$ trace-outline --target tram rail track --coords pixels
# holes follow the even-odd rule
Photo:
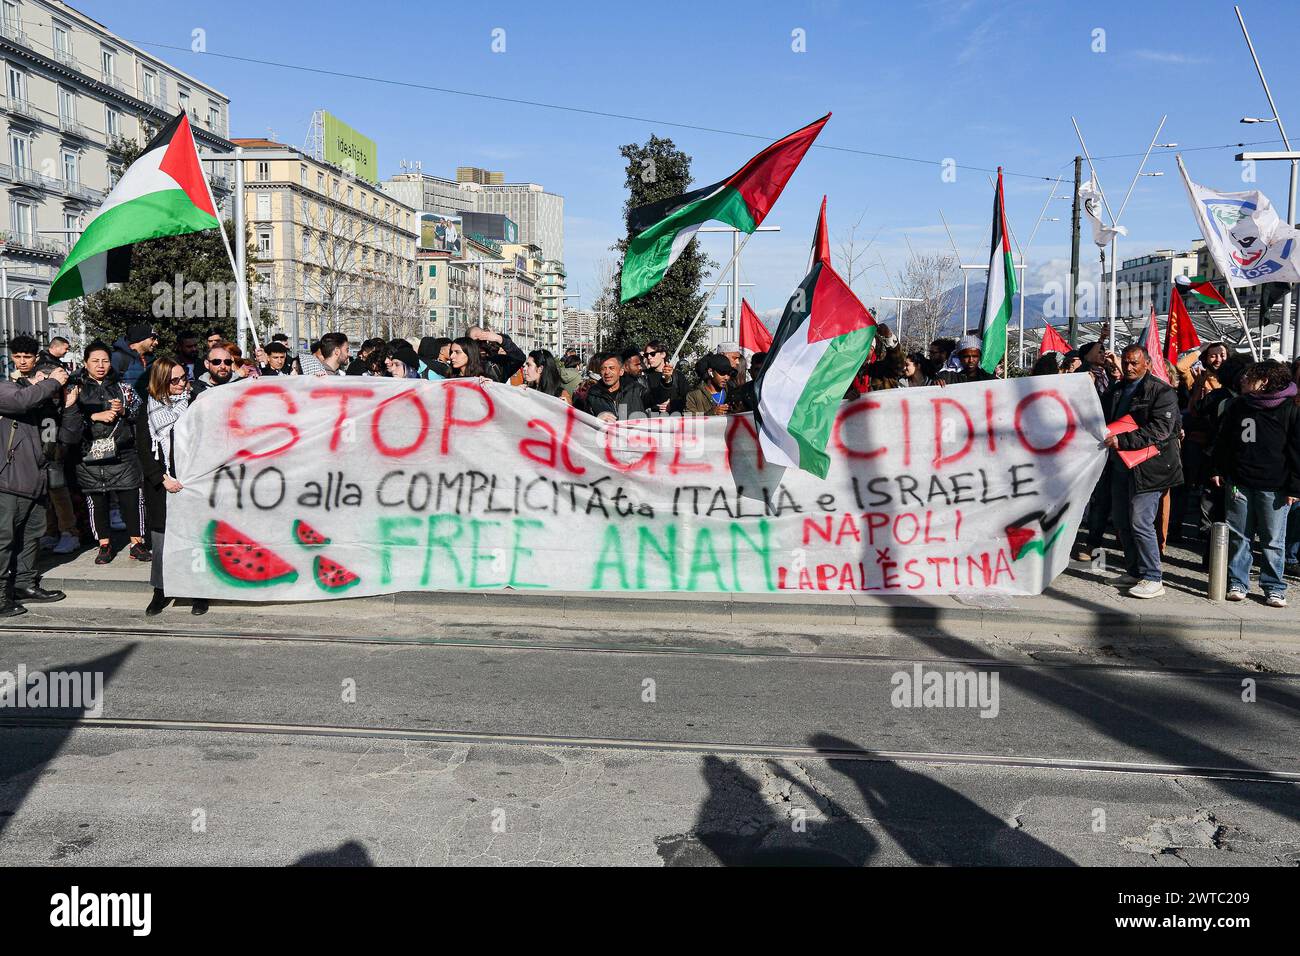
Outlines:
[[[448,730],[404,727],[393,728],[358,726],[112,717],[61,718],[25,716],[0,717],[0,728],[27,729],[149,731],[191,733],[220,733],[395,740],[456,745],[538,747],[717,755],[742,757],[831,760],[969,766],[1093,773],[1189,777],[1259,783],[1300,784],[1300,772],[1272,770],[1245,766],[1202,766],[1134,761],[1068,759],[1056,757],[1019,756],[944,752],[871,750],[864,748],[833,749],[774,743],[734,743],[618,737],[590,737]]]

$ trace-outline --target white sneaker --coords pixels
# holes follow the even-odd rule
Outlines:
[[[68,554],[77,550],[80,545],[80,541],[77,535],[72,533],[64,532],[52,549],[54,554]]]
[[[39,543],[42,550],[49,550],[53,548],[58,539],[51,535],[46,535],[41,538]]]
[[[1142,599],[1149,599],[1161,596],[1166,592],[1161,581],[1143,580],[1136,584],[1127,592],[1130,597]]]
[[[1226,595],[1226,600],[1232,602],[1237,602],[1244,601],[1247,597],[1246,592],[1240,589],[1234,588],[1228,591]]]
[[[113,530],[125,530],[125,525],[119,509],[115,507],[110,509],[110,525]]]
[[[1265,602],[1269,607],[1278,608],[1284,608],[1288,605],[1286,597],[1280,594],[1272,594],[1267,596]]]

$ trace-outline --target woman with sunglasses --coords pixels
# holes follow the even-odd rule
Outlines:
[[[155,616],[163,610],[170,599],[165,595],[162,560],[168,495],[181,491],[183,487],[176,477],[176,426],[187,411],[190,401],[190,383],[185,367],[168,358],[159,358],[152,366],[147,378],[147,394],[145,414],[137,416],[135,424],[135,446],[142,467],[144,496],[153,552],[159,558],[152,563],[150,578],[154,593],[145,611],[147,616]],[[190,613],[197,615],[205,614],[209,606],[205,599],[194,599]]]
[[[116,496],[120,513],[131,540],[130,558],[144,562],[152,561],[152,554],[143,541],[144,506],[140,460],[135,451],[135,419],[142,411],[142,400],[131,387],[121,381],[111,364],[111,350],[104,342],[91,342],[84,352],[84,369],[78,377],[79,392],[76,404],[69,411],[79,419],[71,426],[80,432],[80,459],[75,467],[78,485],[86,495],[92,533],[100,546],[94,563],[107,565],[114,556],[111,542],[108,497]]]

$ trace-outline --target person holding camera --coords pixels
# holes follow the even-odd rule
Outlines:
[[[79,442],[80,456],[76,466],[77,483],[86,495],[92,533],[100,547],[94,563],[107,565],[114,556],[111,542],[108,497],[114,495],[131,541],[130,558],[144,562],[152,561],[152,553],[144,543],[144,502],[141,464],[135,449],[134,424],[143,404],[135,390],[121,381],[112,366],[110,346],[96,340],[87,346],[84,353],[84,368],[76,375],[80,390],[76,403],[65,418],[73,441]]]
[[[51,407],[60,402],[61,389],[69,380],[65,369],[38,370],[20,381],[0,382],[0,479],[0,557],[6,577],[13,567],[12,585],[8,581],[0,600],[0,618],[25,613],[24,603],[60,601],[65,597],[63,592],[43,589],[39,585],[35,567],[39,541],[45,529],[45,496],[49,485],[41,428],[50,418]],[[65,401],[76,401],[76,389],[71,389]]]

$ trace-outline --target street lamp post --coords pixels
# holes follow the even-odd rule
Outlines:
[[[888,296],[880,296],[881,301],[893,301],[898,303],[898,311],[897,334],[901,344],[903,334],[904,312],[904,307],[903,303],[910,302],[922,302],[926,300],[916,297]]]

